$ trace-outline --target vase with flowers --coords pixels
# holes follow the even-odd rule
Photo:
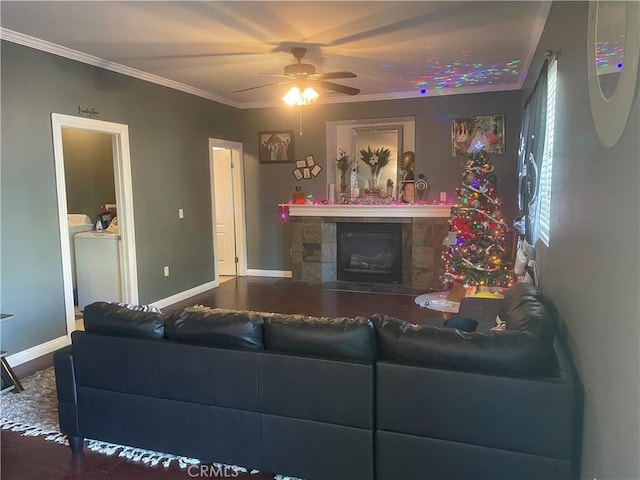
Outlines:
[[[345,150],[339,148],[338,153],[338,157],[336,160],[336,165],[339,173],[340,187],[340,193],[350,196],[350,192],[348,191],[350,184],[350,180],[353,164],[352,160]]]
[[[373,151],[369,145],[366,150],[360,149],[361,160],[370,168],[371,174],[370,188],[376,188],[378,183],[379,177],[382,170],[389,162],[391,154],[390,149],[382,147],[374,150]]]

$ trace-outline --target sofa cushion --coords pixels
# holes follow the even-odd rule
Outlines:
[[[83,313],[84,329],[89,333],[131,337],[161,338],[164,337],[164,327],[166,318],[158,313],[152,312],[136,311],[116,303],[100,302],[96,302],[86,306]]]
[[[553,315],[554,309],[549,300],[537,289],[532,284],[526,283],[519,283],[506,291],[504,300],[498,314],[501,320],[506,323],[506,330],[526,331],[547,341],[551,342],[555,334],[556,326],[556,320]]]
[[[267,349],[276,351],[332,358],[342,358],[373,361],[377,355],[375,332],[372,324],[367,318],[361,317],[350,318],[346,317],[313,317],[300,315],[266,314],[264,328],[265,336],[265,345]]]
[[[251,349],[264,349],[262,324],[263,326],[263,317],[253,312],[232,310],[217,308],[204,311],[192,311],[188,309],[171,315],[166,323],[165,332],[167,338],[174,340],[183,341],[205,345]]]
[[[376,329],[380,358],[438,367],[510,375],[549,375],[555,373],[556,365],[552,342],[548,342],[526,331],[513,331],[465,332],[450,328],[440,328],[428,325],[417,325],[385,315],[378,314],[371,317]]]

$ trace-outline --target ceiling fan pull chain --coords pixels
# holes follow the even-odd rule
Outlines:
[[[299,105],[299,134],[301,137],[303,133],[302,130],[302,105]]]

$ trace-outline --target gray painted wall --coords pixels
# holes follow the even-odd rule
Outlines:
[[[296,182],[291,175],[292,164],[260,165],[257,159],[257,132],[261,130],[298,129],[298,110],[285,108],[253,110],[239,110],[156,85],[7,42],[2,42],[2,266],[1,311],[14,313],[16,317],[3,323],[2,348],[14,353],[65,334],[62,275],[50,114],[54,112],[75,115],[79,104],[99,110],[102,120],[128,124],[131,150],[139,291],[142,304],[165,298],[213,280],[212,236],[207,145],[210,137],[244,142],[249,269],[289,270],[288,226],[279,224],[277,204],[288,200]],[[506,216],[511,220],[515,211],[515,152],[520,119],[520,92],[495,93],[379,102],[312,106],[303,110],[303,136],[296,135],[296,158],[312,154],[325,169],[318,177],[303,184],[318,199],[325,198],[326,187],[325,121],[414,116],[416,120],[416,172],[423,172],[430,178],[432,199],[442,190],[453,196],[465,158],[450,156],[450,119],[498,112],[506,115],[507,154],[494,157]],[[170,265],[171,277],[162,277],[162,266]],[[178,220],[177,208],[184,208],[186,218]],[[336,152],[329,152],[329,162],[333,162]]]
[[[637,93],[623,137],[614,147],[606,148],[599,142],[594,128],[589,102],[587,48],[588,2],[554,2],[525,88],[530,91],[544,59],[543,53],[546,49],[561,50],[558,66],[558,94],[551,208],[552,217],[550,246],[537,245],[542,275],[542,288],[555,302],[568,326],[570,345],[585,388],[585,406],[582,475],[583,479],[640,479],[640,374],[640,329],[638,293],[640,289],[640,273],[638,211],[640,204],[640,170],[638,134],[640,130],[640,114]]]
[[[116,204],[113,156],[112,147],[112,136],[108,134],[63,128],[62,133],[64,159],[65,181],[68,213],[83,213],[89,216],[95,225],[101,206],[107,203]]]
[[[291,173],[294,164],[259,165],[257,158],[258,153],[257,132],[261,130],[295,130],[295,157],[300,159],[310,154],[325,168],[318,177],[300,182],[304,190],[313,194],[314,200],[326,199],[326,168],[332,168],[338,152],[325,152],[326,121],[359,120],[414,116],[416,129],[416,173],[424,173],[429,179],[430,189],[426,200],[439,199],[439,192],[446,191],[449,199],[457,199],[454,189],[460,184],[462,169],[467,157],[453,157],[451,153],[451,119],[504,113],[506,125],[506,154],[491,156],[498,179],[498,189],[503,200],[503,212],[510,223],[517,214],[516,192],[517,160],[516,152],[521,119],[521,91],[504,92],[443,96],[412,99],[325,105],[317,104],[303,108],[302,115],[303,136],[298,135],[299,123],[298,109],[278,108],[249,110],[245,112],[244,131],[245,175],[247,210],[249,267],[259,269],[289,270],[290,266],[289,251],[289,228],[279,223],[277,203],[287,203],[297,182]]]
[[[133,188],[138,275],[140,302],[150,302],[167,297],[213,280],[214,276],[208,154],[208,137],[239,141],[242,124],[238,110],[187,94],[11,43],[2,41],[1,96],[1,158],[1,274],[0,307],[3,312],[14,313],[14,318],[2,322],[1,349],[15,353],[66,334],[60,246],[51,123],[51,113],[77,115],[78,105],[91,106],[100,112],[102,120],[129,125]],[[163,265],[170,265],[171,277],[163,277]],[[178,208],[184,208],[185,219],[178,219]]]

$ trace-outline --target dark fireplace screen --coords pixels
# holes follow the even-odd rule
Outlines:
[[[402,224],[356,223],[337,223],[337,280],[377,283],[402,283]]]

